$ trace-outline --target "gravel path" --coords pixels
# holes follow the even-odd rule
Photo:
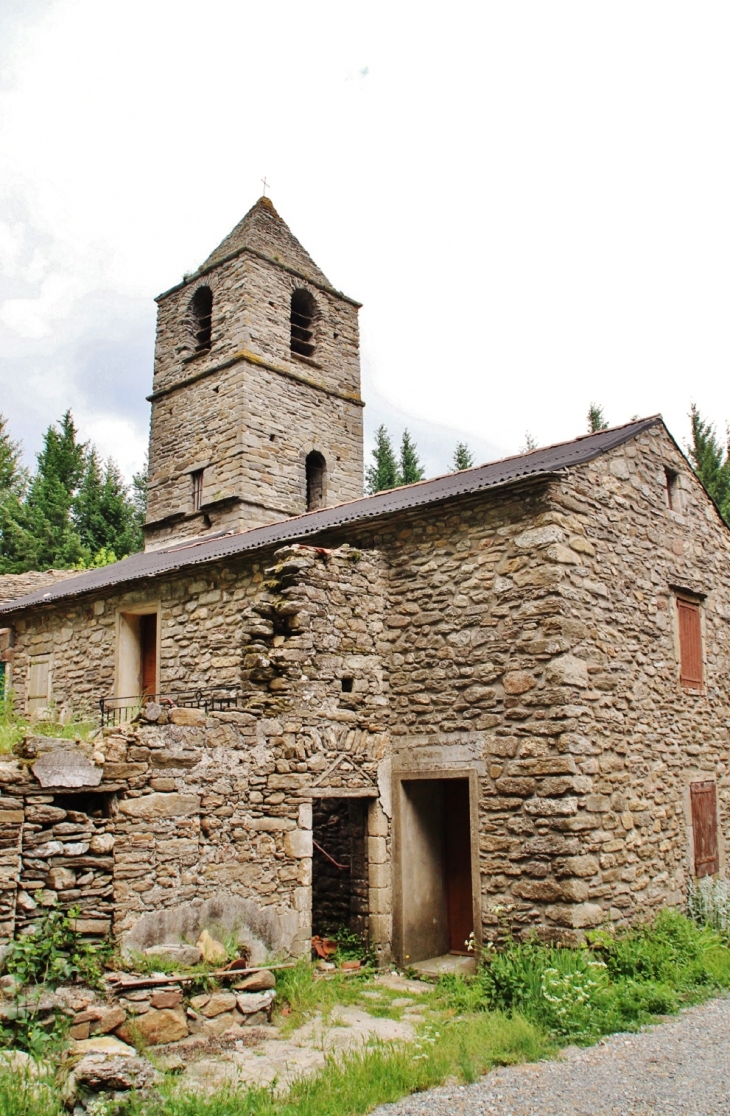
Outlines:
[[[724,997],[687,1010],[670,1021],[635,1034],[616,1034],[587,1049],[568,1048],[559,1061],[495,1069],[474,1085],[442,1087],[375,1110],[374,1116],[486,1116],[493,1113],[503,1116],[715,1116],[730,1116],[730,997]]]

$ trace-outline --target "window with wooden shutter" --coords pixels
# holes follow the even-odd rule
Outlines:
[[[30,660],[27,701],[28,713],[47,708],[50,701],[50,656]]]
[[[700,690],[703,683],[702,644],[700,610],[699,604],[677,597],[680,658],[680,680],[683,687]]]
[[[694,851],[695,875],[700,877],[717,873],[719,868],[716,786],[712,779],[690,784],[690,793]]]

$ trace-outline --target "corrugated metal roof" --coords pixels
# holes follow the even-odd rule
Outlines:
[[[652,416],[626,425],[458,472],[387,491],[242,532],[180,542],[170,547],[136,555],[102,568],[88,571],[0,606],[0,615],[148,578],[153,578],[197,564],[214,562],[249,551],[278,544],[300,541],[346,524],[383,516],[532,477],[548,474],[582,464],[630,440],[644,431],[662,422],[661,416]]]

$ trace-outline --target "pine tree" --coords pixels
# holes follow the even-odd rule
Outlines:
[[[135,520],[138,532],[139,545],[137,549],[142,549],[144,540],[142,529],[146,519],[148,492],[148,460],[146,456],[144,464],[140,472],[133,474],[131,498],[135,511]]]
[[[23,500],[28,486],[28,472],[20,465],[20,455],[21,449],[19,443],[12,441],[7,430],[7,420],[0,414],[0,573],[15,572],[19,552],[26,548],[27,543],[24,521]]]
[[[473,467],[474,463],[474,457],[467,444],[463,442],[457,442],[454,452],[452,466],[452,471],[456,472]]]
[[[37,472],[31,480],[19,463],[19,446],[9,438],[4,419],[0,415],[0,573],[44,569],[50,566],[88,568],[102,565],[143,549],[142,527],[146,508],[146,468],[134,477],[130,491],[112,458],[103,465],[96,449],[78,440],[71,412],[67,412],[58,425],[50,425],[44,437],[44,446],[37,458]]]
[[[589,407],[587,416],[588,430],[589,433],[596,433],[603,430],[608,429],[608,422],[605,417],[602,406],[592,402]]]
[[[400,482],[396,460],[389,434],[385,426],[381,425],[375,433],[376,445],[372,452],[374,464],[368,467],[366,474],[367,492],[371,494],[398,486]]]
[[[537,448],[537,442],[533,435],[528,431],[526,431],[523,445],[520,449],[520,452],[524,454],[532,451]]]
[[[698,477],[715,503],[726,522],[730,524],[730,444],[723,447],[718,440],[713,425],[703,419],[696,405],[692,403],[690,413],[692,437],[688,450],[690,459]]]
[[[70,411],[66,411],[58,426],[50,425],[44,437],[44,447],[37,459],[37,470],[30,487],[25,504],[25,527],[28,534],[22,557],[25,569],[45,569],[52,566],[67,567],[77,564],[83,557],[82,543],[71,517],[71,512],[76,492],[83,476],[86,462],[86,444],[78,442],[75,425]]]
[[[96,449],[92,448],[88,453],[84,475],[73,503],[73,520],[84,549],[83,559],[85,564],[98,563],[98,556],[104,551],[108,561],[114,561],[142,548],[135,504],[114,461],[109,458],[103,470]]]
[[[9,492],[18,492],[22,487],[25,475],[20,463],[20,444],[11,440],[7,428],[7,419],[0,413],[0,500]]]
[[[418,482],[424,479],[424,469],[418,458],[416,446],[408,430],[405,429],[402,436],[400,452],[400,464],[398,480],[398,485],[406,485]]]

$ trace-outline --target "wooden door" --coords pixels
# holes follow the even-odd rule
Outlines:
[[[143,695],[155,695],[158,689],[157,682],[157,614],[140,615],[140,649],[141,671],[141,689]]]
[[[447,913],[449,950],[455,953],[466,953],[468,939],[474,928],[473,917],[470,810],[469,805],[469,783],[467,779],[448,779],[443,781],[443,855]]]

